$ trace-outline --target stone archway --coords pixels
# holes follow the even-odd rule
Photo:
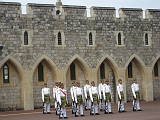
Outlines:
[[[153,87],[153,99],[156,100],[160,100],[160,88],[159,90],[160,86],[160,55],[158,56],[157,57],[153,63],[152,68],[152,73]]]
[[[70,90],[71,85],[72,87],[72,83],[73,81],[77,82],[80,82],[81,87],[83,88],[85,84],[85,80],[89,78],[88,74],[89,68],[88,66],[80,56],[76,54],[76,55],[71,58],[66,67],[66,86],[68,97],[68,101],[70,105],[72,101],[71,99]],[[71,67],[70,69],[71,64],[74,64],[75,68],[75,79],[72,80],[71,77]]]
[[[0,84],[1,84],[0,91],[1,96],[0,97],[0,102],[2,106],[1,107],[2,110],[10,110],[23,109],[24,107],[23,103],[22,84],[22,72],[23,70],[21,65],[16,59],[11,56],[7,56],[6,58],[1,61],[0,68],[0,74],[1,78],[0,79],[1,79]],[[4,64],[8,66],[9,70],[9,83],[3,83],[3,68]]]
[[[41,108],[42,106],[42,104],[41,91],[44,85],[44,83],[47,83],[47,87],[51,88],[50,89],[51,98],[53,98],[53,86],[55,85],[55,81],[57,81],[56,71],[55,70],[57,69],[55,65],[49,57],[48,59],[48,57],[44,55],[40,57],[34,65],[32,69],[34,70],[33,77],[32,76],[33,82],[33,96],[34,104],[34,108]],[[45,81],[39,81],[38,74],[38,67],[40,63],[43,67],[43,78],[44,78],[43,80]],[[55,100],[51,99],[51,106],[53,106],[53,101]]]
[[[117,96],[116,90],[116,86],[117,82],[116,84],[117,80],[116,82],[117,76],[117,72],[116,70],[118,69],[118,65],[116,63],[109,55],[105,55],[104,57],[103,55],[103,59],[102,57],[96,68],[97,70],[97,85],[99,84],[101,79],[107,80],[108,78],[109,82],[109,85],[110,83],[112,93],[113,101],[115,104],[116,102],[116,94]],[[103,63],[105,71],[104,75],[105,73],[105,78],[101,78],[100,71],[100,67]]]
[[[132,91],[131,90],[131,86],[133,82],[134,79],[137,79],[137,81],[140,87],[140,94],[141,100],[145,100],[146,98],[145,93],[146,95],[146,91],[145,89],[146,87],[144,79],[145,74],[144,70],[144,66],[145,66],[143,62],[138,56],[134,54],[134,56],[133,54],[127,62],[125,66],[126,72],[126,96],[127,102],[131,102],[133,99]],[[129,68],[130,69],[132,70],[130,72]],[[130,65],[130,68],[129,67]]]

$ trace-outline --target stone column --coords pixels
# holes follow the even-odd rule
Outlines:
[[[145,92],[144,96],[145,94],[144,99],[147,101],[153,101],[153,82],[152,75],[153,77],[152,72],[152,68],[150,67],[146,67],[145,70],[145,74],[143,84],[144,88],[143,91]]]
[[[97,84],[97,69],[90,69],[90,71],[88,71],[89,75],[88,80],[89,78],[89,83],[90,85],[93,80],[95,82],[95,86],[99,86]]]
[[[65,70],[58,70],[56,71],[57,79],[56,81],[58,82],[62,82],[64,84],[65,90],[66,88],[66,74]]]
[[[24,70],[23,74],[22,78],[23,76],[22,85],[22,98],[24,99],[22,99],[24,106],[24,110],[33,110],[34,108],[33,92],[33,77],[32,76],[33,72],[30,70]]]

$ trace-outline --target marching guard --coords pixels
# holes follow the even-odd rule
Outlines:
[[[138,84],[136,79],[134,79],[134,82],[131,86],[132,91],[133,95],[133,111],[137,111],[135,110],[139,111],[143,111],[140,109],[140,102],[139,104],[140,99],[139,86],[139,84]]]
[[[66,107],[68,102],[67,97],[67,92],[64,88],[64,84],[62,82],[60,85],[60,89],[58,91],[57,100],[60,106],[60,110],[59,119],[63,119],[63,116],[65,120],[66,119],[68,118],[66,114]]]
[[[59,84],[60,83],[56,82],[54,87],[53,90],[53,97],[55,101],[54,104],[55,109],[57,109],[57,92],[59,88]]]
[[[98,89],[95,85],[95,82],[93,81],[92,80],[91,85],[92,85],[90,89],[89,90],[90,98],[92,103],[91,108],[90,115],[94,115],[95,112],[95,115],[100,115],[98,112],[98,104],[99,100],[98,96],[99,98],[98,93]]]
[[[91,102],[89,94],[89,90],[91,86],[89,84],[89,80],[86,80],[86,85],[84,87],[84,93],[86,101],[85,102],[85,110],[90,110],[91,108]]]
[[[75,114],[76,110],[75,97],[75,91],[77,87],[76,88],[76,84],[74,80],[72,83],[72,87],[70,89],[71,96],[72,102],[72,114]]]
[[[47,83],[44,83],[44,89],[43,87],[41,92],[42,94],[43,108],[43,114],[51,114],[50,111],[50,90],[51,89],[47,88]]]
[[[124,109],[124,91],[122,83],[122,81],[120,78],[118,81],[119,83],[117,87],[118,97],[118,110],[121,114],[121,112],[126,112]]]
[[[98,89],[100,101],[99,106],[100,104],[99,108],[100,106],[100,111],[103,111],[105,107],[104,108],[105,104],[103,96],[103,91],[104,87],[105,83],[104,85],[104,80],[101,80],[101,82],[98,87]]]
[[[104,81],[106,82],[106,83],[103,90],[103,95],[105,102],[105,112],[103,113],[108,114],[112,114],[113,112],[111,110],[111,103],[112,97],[111,88],[109,84],[109,80]]]
[[[77,89],[75,91],[75,95],[76,109],[77,109],[76,112],[75,117],[79,117],[78,114],[79,112],[80,116],[85,116],[83,112],[83,107],[84,99],[83,90],[84,89],[80,88],[80,84],[81,83],[77,82]]]

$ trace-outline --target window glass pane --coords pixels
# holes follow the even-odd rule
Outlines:
[[[100,66],[100,79],[105,79],[105,66],[103,62]]]
[[[73,62],[70,66],[70,76],[71,80],[76,80],[76,76],[75,65]]]
[[[158,62],[156,62],[154,66],[154,76],[157,77],[158,77]]]
[[[145,45],[148,45],[148,34],[146,32],[145,37]]]
[[[40,63],[38,66],[38,81],[44,81],[43,69],[43,65]]]
[[[24,34],[24,45],[28,45],[28,33],[26,31]]]
[[[121,45],[121,34],[119,32],[118,37],[118,45]]]
[[[129,63],[128,68],[128,78],[133,78],[132,71],[132,63]]]
[[[62,45],[61,33],[59,31],[58,36],[58,45]]]
[[[9,68],[6,63],[3,67],[3,83],[9,83]]]
[[[93,33],[89,33],[89,45],[93,45],[92,34]]]

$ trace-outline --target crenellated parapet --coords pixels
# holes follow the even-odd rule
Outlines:
[[[32,15],[34,16],[32,17],[42,17],[46,18],[46,17],[54,14],[55,12],[55,5],[53,4],[42,4],[28,3],[27,6],[27,14]]]
[[[145,12],[146,19],[148,19],[150,21],[160,21],[160,9],[147,9]]]
[[[96,20],[107,20],[111,21],[116,19],[116,9],[113,7],[91,7],[90,9],[91,17],[95,19]]]
[[[21,7],[21,3],[15,2],[0,2],[0,19],[3,18],[14,18],[19,17],[19,16],[22,12]]]
[[[129,21],[134,21],[132,22],[141,21],[143,18],[143,10],[139,8],[120,8],[119,11],[119,16],[122,20]]]
[[[64,12],[67,17],[72,17],[69,19],[86,19],[87,15],[86,6],[79,6],[67,5],[63,5],[62,8],[63,10],[62,15],[63,13]]]

